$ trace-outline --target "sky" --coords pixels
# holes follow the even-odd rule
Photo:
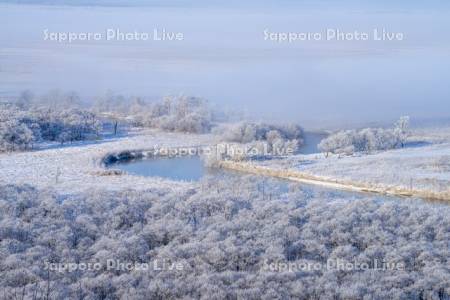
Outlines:
[[[6,97],[18,94],[21,90],[30,89],[38,94],[53,89],[77,91],[87,101],[109,90],[127,95],[139,95],[153,98],[182,93],[206,98],[224,108],[242,110],[252,117],[266,120],[298,122],[308,127],[326,127],[332,124],[353,124],[383,122],[391,122],[401,115],[410,115],[412,119],[450,118],[450,8],[446,1],[396,1],[394,5],[386,0],[373,4],[368,1],[342,1],[339,5],[331,1],[249,1],[245,2],[231,1],[224,4],[220,1],[123,1],[115,0],[93,1],[21,1],[35,4],[18,4],[2,0],[0,4],[0,96]],[[102,33],[100,40],[60,42],[45,38],[45,29],[49,33]],[[106,29],[130,32],[149,33],[149,40],[106,40]],[[300,35],[319,33],[323,36],[318,40],[279,41],[273,38],[282,33]],[[161,37],[162,31],[183,34],[183,40],[161,41],[152,40],[155,28]],[[374,41],[374,29],[400,35],[401,39]],[[327,40],[327,31],[348,33],[353,39]],[[355,40],[355,32],[368,34],[368,40]]]

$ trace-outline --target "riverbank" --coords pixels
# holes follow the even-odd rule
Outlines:
[[[272,176],[348,190],[363,191],[376,193],[450,201],[450,143],[449,128],[433,128],[414,131],[405,148],[369,153],[360,153],[348,156],[331,155],[327,157],[320,153],[306,155],[300,154],[292,156],[275,158],[267,160],[258,160],[246,163],[224,163],[224,167],[260,174],[268,174]]]
[[[316,185],[345,190],[450,201],[450,143],[441,143],[382,152],[369,155],[342,157],[335,156],[326,158],[321,154],[298,155],[277,159],[247,162],[220,162],[221,167],[248,173],[270,176]],[[159,147],[170,149],[184,147],[195,147],[212,145],[218,140],[212,135],[204,135],[169,133],[145,129],[131,136],[61,147],[54,147],[28,152],[0,154],[0,184],[26,184],[40,188],[53,188],[65,193],[73,193],[93,189],[121,190],[126,189],[139,190],[164,186],[168,188],[178,185],[187,185],[191,183],[159,178],[136,176],[105,168],[104,159],[113,153],[120,154],[141,153],[142,149],[149,151]]]
[[[322,176],[314,175],[295,170],[273,168],[254,164],[246,162],[223,161],[219,163],[219,167],[226,169],[259,175],[275,177],[302,183],[349,191],[373,193],[395,196],[408,197],[415,197],[429,200],[450,201],[450,192],[438,192],[427,190],[422,190],[413,188],[407,189],[399,187],[391,186],[374,185],[369,182],[368,183],[345,180]]]

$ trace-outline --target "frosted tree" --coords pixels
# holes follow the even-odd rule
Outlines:
[[[287,155],[295,153],[303,142],[302,136],[303,132],[301,127],[295,124],[280,125],[276,124],[270,124],[247,122],[242,122],[234,124],[227,124],[214,129],[214,134],[219,135],[222,141],[236,143],[229,146],[231,147],[245,149],[257,149],[260,156],[261,155]],[[233,159],[239,158],[239,160],[250,158],[253,154],[249,153],[246,157],[244,150],[244,155],[240,155]]]
[[[3,105],[0,108],[0,151],[8,151],[25,150],[29,148],[36,139],[35,138],[32,131],[26,124],[22,122],[21,115],[18,109],[15,108],[15,107]]]
[[[394,133],[397,139],[401,146],[402,147],[404,147],[406,141],[410,133],[409,128],[410,119],[409,116],[403,116],[395,123],[394,132]]]
[[[394,128],[382,129],[384,128],[367,128],[360,130],[349,130],[339,131],[331,135],[324,139],[318,144],[318,148],[328,156],[329,153],[342,154],[350,155],[356,152],[364,152],[369,153],[376,151],[394,149],[399,146],[403,147],[409,134],[409,117],[401,117],[399,121],[397,121]]]
[[[129,190],[125,191],[95,190],[74,195],[60,194],[50,189],[41,190],[28,186],[0,185],[0,240],[2,276],[0,276],[1,299],[87,298],[92,299],[140,298],[278,298],[361,298],[448,299],[450,292],[448,285],[449,271],[448,240],[449,208],[420,201],[376,201],[366,195],[357,196],[358,201],[338,198],[333,193],[313,192],[306,195],[301,187],[274,192],[280,185],[270,180],[244,176],[222,178],[208,178],[196,185],[162,186],[158,184],[144,191]],[[280,269],[266,269],[267,264],[274,263],[301,265],[308,263],[316,265],[338,260],[353,263],[367,263],[368,269],[284,271]],[[181,263],[184,270],[174,271],[166,268],[144,271],[106,269],[106,262],[109,258],[129,264],[168,261]],[[44,269],[44,262],[55,263],[76,262],[99,262],[102,266],[97,270],[79,270],[71,272],[48,271]],[[375,269],[374,260],[404,264],[404,269]]]
[[[62,143],[70,141],[89,139],[95,139],[99,137],[102,124],[95,114],[86,110],[78,109],[68,109],[60,111],[47,108],[42,106],[39,108],[31,107],[24,109],[15,104],[0,105],[0,151],[7,151],[26,150],[32,147],[34,143],[44,140],[49,141],[58,141]]]
[[[30,147],[34,140],[33,133],[25,124],[21,124],[12,120],[7,122],[0,122],[0,151],[8,151],[25,150]]]

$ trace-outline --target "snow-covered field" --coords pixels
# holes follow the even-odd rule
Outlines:
[[[436,192],[450,192],[450,144],[442,144],[423,147],[393,150],[372,155],[354,157],[321,159],[312,164],[297,164],[297,169],[313,174],[333,177],[351,181],[366,182],[388,186],[394,186],[409,189],[421,189]]]
[[[69,193],[94,189],[122,190],[127,188],[140,189],[147,189],[155,185],[171,184],[171,186],[183,183],[154,178],[149,178],[127,175],[107,175],[100,161],[107,153],[127,150],[150,149],[157,147],[189,147],[209,144],[213,138],[209,135],[193,135],[187,134],[165,133],[154,131],[145,131],[133,136],[101,141],[96,143],[88,142],[66,147],[44,149],[36,151],[6,154],[0,154],[0,182],[4,184],[28,184],[40,188],[52,187],[61,192]]]
[[[394,194],[399,194],[450,200],[450,146],[447,129],[435,130],[430,131],[422,130],[417,132],[410,138],[411,142],[409,147],[370,154],[362,154],[344,157],[336,155],[327,158],[322,154],[299,155],[278,159],[231,165],[236,168],[244,167],[250,170],[252,166],[265,167],[258,170],[252,169],[256,173],[268,173],[267,170],[274,171],[274,175],[287,178],[294,178],[314,179],[319,185],[322,180],[327,185],[353,188],[357,190],[363,189]]]
[[[50,147],[36,151],[0,155],[0,182],[7,184],[29,184],[40,188],[51,187],[66,193],[95,189],[123,190],[127,188],[146,189],[154,185],[174,185],[185,183],[156,178],[148,178],[123,174],[108,174],[99,162],[106,154],[129,150],[152,149],[156,147],[186,147],[211,145],[217,140],[211,135],[204,135],[169,133],[154,131],[143,131],[133,136],[87,143],[81,143],[66,147]],[[327,158],[322,154],[298,155],[286,158],[261,161],[244,164],[244,168],[254,165],[266,167],[286,177],[292,172],[332,183],[357,187],[382,191],[386,190],[394,194],[409,194],[423,196],[429,194],[431,198],[450,199],[450,144],[443,134],[431,133],[428,140],[435,142],[437,138],[441,143],[422,145],[393,150],[367,155],[357,155],[345,157],[331,156]],[[423,140],[426,134],[422,132],[419,139]]]

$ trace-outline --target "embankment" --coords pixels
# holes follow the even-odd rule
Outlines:
[[[304,183],[317,185],[344,190],[360,192],[376,193],[381,194],[408,197],[417,197],[431,200],[450,201],[450,192],[436,192],[427,190],[413,189],[407,189],[399,187],[368,183],[343,180],[322,176],[314,175],[299,171],[287,169],[277,169],[264,166],[259,166],[249,162],[220,161],[217,165],[222,168],[249,173],[275,177]]]

